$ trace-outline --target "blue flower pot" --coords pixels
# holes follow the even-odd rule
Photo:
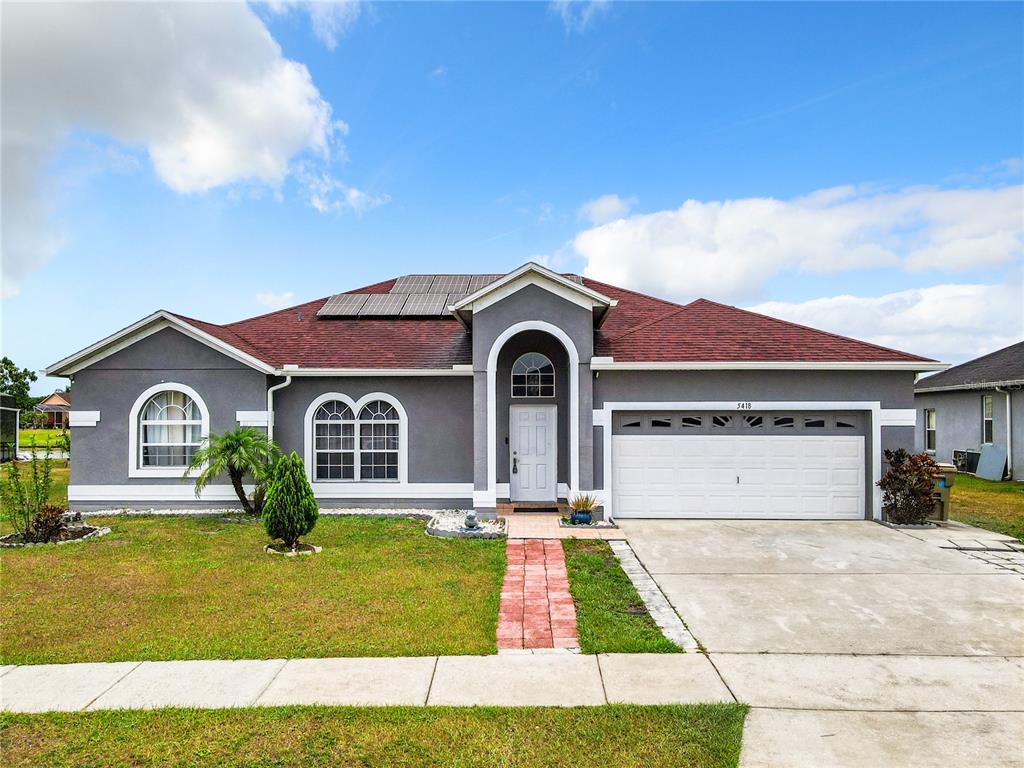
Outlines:
[[[592,514],[588,511],[573,511],[570,517],[571,524],[592,524]]]

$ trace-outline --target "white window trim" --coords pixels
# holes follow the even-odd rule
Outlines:
[[[155,385],[147,389],[137,398],[129,413],[128,478],[178,478],[191,477],[196,473],[181,467],[140,467],[139,426],[139,416],[143,408],[154,395],[166,391],[177,391],[191,398],[200,410],[201,418],[201,441],[208,438],[210,430],[210,420],[209,411],[202,397],[193,388],[180,383],[168,382]]]
[[[982,395],[981,410],[981,438],[980,445],[994,444],[995,440],[994,421],[994,415],[995,411],[994,404],[994,396],[990,395]],[[990,430],[992,439],[986,442],[986,425],[991,424]],[[992,415],[987,417],[985,415],[985,409],[986,401],[988,401],[990,411]]]
[[[937,446],[937,412],[935,408],[925,408],[923,417],[924,425],[924,447],[926,452],[930,454],[935,454]],[[933,434],[935,438],[933,447],[929,447],[929,433]],[[929,416],[933,417],[935,421],[935,427],[929,427]]]
[[[882,511],[882,495],[877,483],[881,478],[881,431],[883,427],[903,427],[916,425],[917,411],[913,409],[882,409],[880,401],[758,401],[740,403],[736,401],[641,402],[605,402],[602,409],[595,409],[593,415],[593,425],[603,427],[604,454],[603,459],[604,489],[593,492],[603,506],[606,518],[614,519],[613,497],[612,438],[613,412],[618,411],[662,410],[721,411],[742,411],[746,410],[763,411],[780,410],[803,411],[823,410],[828,411],[866,411],[870,413],[872,485],[874,492],[869,503],[871,519],[880,520]]]
[[[311,402],[306,411],[303,423],[304,447],[303,458],[308,478],[318,494],[330,495],[329,487],[344,485],[349,491],[345,491],[346,496],[355,497],[359,495],[356,491],[368,497],[390,495],[381,487],[408,486],[408,435],[409,421],[406,411],[400,401],[390,394],[379,392],[368,393],[356,401],[343,393],[329,392],[320,395]],[[363,480],[358,478],[360,449],[356,451],[355,464],[356,480],[321,480],[315,478],[314,440],[313,417],[320,405],[333,400],[343,402],[351,408],[355,417],[357,446],[359,438],[359,420],[358,415],[364,406],[371,402],[378,400],[386,402],[395,408],[399,414],[398,480]]]
[[[557,396],[557,374],[553,363],[547,356],[542,353],[536,352],[526,352],[519,356],[513,363],[510,375],[510,397],[522,399],[538,399],[553,398]],[[552,393],[549,395],[514,395],[516,386],[515,379],[516,375],[525,376],[529,376],[528,372],[524,374],[517,374],[515,369],[521,359],[530,355],[537,355],[544,359],[552,369]]]

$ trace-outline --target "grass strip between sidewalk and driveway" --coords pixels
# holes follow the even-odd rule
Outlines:
[[[563,766],[580,764],[671,768],[734,768],[738,762],[746,706],[734,704],[675,706],[620,706],[561,708],[373,708],[302,707],[201,710],[178,709],[25,715],[0,714],[0,743],[7,768],[41,765],[86,767],[207,766],[341,766],[390,765],[417,766]]]
[[[964,474],[958,474],[950,491],[951,507],[950,517],[955,520],[1016,538],[1024,542],[1024,482],[1005,481],[995,482]]]
[[[563,539],[562,543],[565,551],[570,590],[576,607],[578,634],[582,651],[586,653],[678,653],[681,649],[665,637],[648,612],[641,598],[606,541],[581,539]]]
[[[495,653],[498,605],[505,564],[504,542],[426,537],[422,519],[323,516],[306,540],[324,548],[320,554],[289,558],[264,553],[268,538],[259,523],[228,523],[217,518],[123,517],[91,518],[90,523],[111,526],[110,535],[78,543],[2,550],[3,579],[0,585],[0,649],[5,665],[136,660],[279,658],[347,656],[420,656]]]

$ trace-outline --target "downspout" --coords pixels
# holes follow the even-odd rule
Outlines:
[[[995,391],[1005,395],[1006,405],[1006,447],[1008,471],[1008,475],[1009,479],[1013,479],[1012,435],[1012,414],[1011,391],[996,387]]]
[[[287,374],[284,381],[278,384],[271,386],[267,391],[267,434],[269,439],[273,442],[275,416],[273,402],[275,391],[282,389],[290,385],[292,381],[292,374]]]

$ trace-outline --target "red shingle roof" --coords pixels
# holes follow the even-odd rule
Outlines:
[[[733,361],[824,362],[933,362],[924,358],[702,299],[681,305],[585,278],[584,285],[618,301],[601,328],[595,331],[595,355],[612,357],[619,362],[729,362]],[[444,368],[472,362],[471,336],[458,321],[450,317],[413,317],[332,319],[318,318],[316,314],[328,297],[222,326],[180,316],[184,321],[275,367],[293,364],[305,368]],[[351,291],[355,293],[387,293],[394,283],[394,279]]]

